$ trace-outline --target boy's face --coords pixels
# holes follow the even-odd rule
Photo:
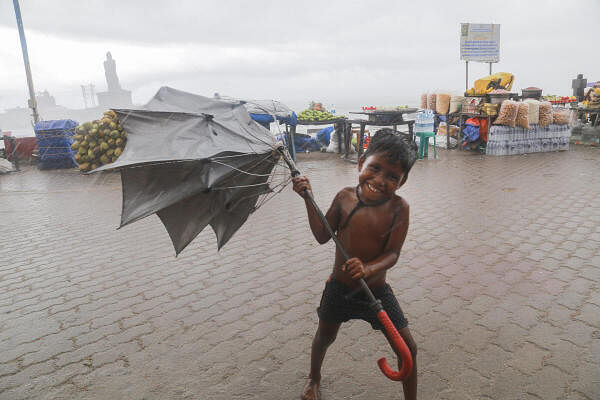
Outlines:
[[[406,177],[402,168],[399,163],[394,163],[390,161],[386,154],[376,153],[366,157],[362,156],[358,163],[359,175],[359,186],[362,199],[368,202],[373,202],[388,199],[394,196],[395,192],[406,181]]]

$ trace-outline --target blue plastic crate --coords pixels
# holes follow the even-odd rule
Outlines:
[[[41,169],[48,169],[69,168],[78,166],[74,159],[75,152],[71,148],[73,141],[73,136],[78,123],[72,120],[52,120],[48,121],[41,121],[34,126],[35,131],[39,157],[37,166]]]

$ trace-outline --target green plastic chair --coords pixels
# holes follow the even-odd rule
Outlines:
[[[433,132],[417,132],[415,136],[418,136],[420,140],[418,152],[418,158],[423,160],[423,157],[428,157],[428,152],[429,138],[433,137],[434,145],[434,159],[438,158],[437,157],[437,153],[436,134]]]

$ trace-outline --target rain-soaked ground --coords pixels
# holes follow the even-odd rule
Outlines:
[[[220,253],[210,228],[201,234],[177,259],[159,218],[153,216],[116,231],[120,218],[121,194],[119,175],[83,176],[76,171],[40,171],[30,166],[17,173],[0,176],[0,399],[297,399],[307,376],[311,340],[317,324],[315,308],[332,265],[333,244],[318,245],[310,234],[302,201],[289,188],[256,212]],[[442,149],[439,160],[418,161],[401,193],[411,205],[411,226],[399,263],[389,272],[389,280],[407,316],[418,347],[420,399],[600,399],[600,150],[578,147],[566,152],[495,158]],[[325,360],[322,387],[323,399],[400,399],[401,384],[385,379],[374,362],[380,357],[393,355],[382,335],[360,320],[345,324]],[[331,154],[300,155],[298,167],[312,179],[316,200],[326,208],[339,188],[356,183],[356,167]]]

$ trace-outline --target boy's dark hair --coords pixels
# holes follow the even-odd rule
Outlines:
[[[384,128],[377,131],[371,138],[368,148],[364,154],[365,159],[369,156],[378,153],[382,153],[386,155],[391,162],[400,163],[406,177],[417,159],[417,146],[410,135],[395,131],[389,128]]]

